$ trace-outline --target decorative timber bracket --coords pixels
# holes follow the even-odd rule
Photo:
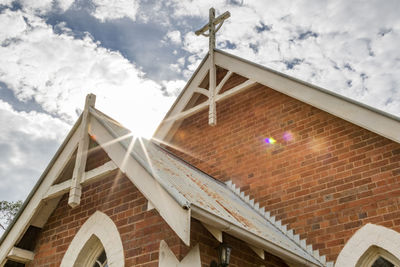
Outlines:
[[[223,24],[224,21],[230,17],[230,12],[226,12],[216,18],[215,17],[215,9],[210,7],[209,14],[209,23],[204,26],[199,30],[194,33],[197,35],[201,35],[209,37],[209,56],[210,60],[209,77],[209,91],[208,95],[209,99],[209,125],[215,126],[217,122],[216,109],[216,103],[215,98],[217,93],[216,90],[216,68],[214,54],[214,50],[216,45],[215,42],[215,38],[216,34]],[[208,33],[204,32],[208,31]]]
[[[69,195],[68,204],[73,208],[79,205],[81,200],[82,188],[81,182],[82,182],[85,174],[85,170],[88,151],[89,145],[89,134],[88,136],[89,128],[89,107],[95,107],[96,96],[93,94],[88,94],[86,97],[85,105],[79,130],[80,131],[79,135],[80,135],[77,154],[73,174],[71,181],[71,185]]]

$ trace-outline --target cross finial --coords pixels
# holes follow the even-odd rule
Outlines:
[[[216,125],[216,105],[215,101],[216,89],[216,71],[214,55],[215,43],[215,35],[222,26],[224,21],[230,17],[230,12],[226,12],[216,18],[215,17],[215,9],[210,7],[209,14],[209,23],[204,26],[199,30],[194,33],[197,35],[201,35],[209,37],[209,56],[210,60],[209,83],[209,125],[214,126]]]
[[[215,35],[221,27],[222,26],[224,21],[230,17],[230,12],[228,11],[224,13],[216,18],[215,17],[215,10],[214,8],[210,8],[209,13],[209,23],[205,25],[199,30],[198,30],[194,33],[197,35],[202,35],[208,37],[209,37],[209,47],[210,51],[214,49],[215,47]],[[206,31],[210,31],[207,34]]]

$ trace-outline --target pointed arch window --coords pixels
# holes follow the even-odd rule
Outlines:
[[[335,266],[346,267],[400,267],[400,251],[399,247],[400,243],[400,233],[391,229],[381,226],[368,223],[358,230],[348,241],[337,258]]]
[[[93,263],[93,267],[108,267],[107,261],[107,257],[105,251],[103,250],[99,256],[97,258],[94,264]]]
[[[382,257],[377,257],[379,258],[375,260],[372,266],[373,267],[394,267],[394,264],[393,264],[389,261]]]
[[[400,260],[398,259],[393,255],[387,251],[379,247],[375,246],[371,246],[363,255],[358,261],[356,266],[359,267],[365,267],[363,266],[372,267],[396,267],[400,266]]]
[[[96,211],[82,226],[70,244],[62,260],[60,267],[123,267],[125,263],[123,248],[121,239],[117,228],[111,219],[102,212]]]
[[[92,235],[81,250],[78,256],[73,265],[75,267],[108,267],[108,264],[107,255],[103,246],[100,240],[94,235]]]

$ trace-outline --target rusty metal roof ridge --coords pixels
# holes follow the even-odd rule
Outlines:
[[[313,250],[312,246],[311,244],[307,245],[306,239],[300,239],[299,235],[294,233],[293,229],[288,229],[287,225],[282,225],[281,220],[276,220],[275,216],[271,216],[270,212],[266,211],[264,207],[260,208],[259,203],[254,201],[254,199],[250,199],[250,195],[245,195],[244,192],[241,192],[239,187],[238,187],[230,180],[225,183],[231,191],[232,191],[248,204],[285,235],[293,241],[311,256],[319,262],[324,266],[329,267],[333,267],[335,263],[331,262],[326,262],[326,255],[320,256],[319,254],[319,250]]]

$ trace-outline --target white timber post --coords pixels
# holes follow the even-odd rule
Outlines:
[[[216,33],[221,27],[224,21],[225,20],[230,17],[230,13],[226,12],[215,19],[215,9],[210,7],[209,14],[209,23],[202,27],[200,30],[196,31],[196,35],[203,35],[209,38],[209,55],[210,59],[209,76],[209,91],[208,95],[209,99],[209,125],[214,126],[217,124],[216,105],[215,96],[216,98],[216,67],[215,63],[214,50],[216,46]],[[208,30],[208,34],[204,33]]]
[[[216,71],[214,54],[215,42],[215,26],[214,22],[215,18],[215,10],[214,8],[210,8],[209,13],[209,54],[210,58],[209,79],[209,97],[210,101],[209,112],[209,125],[214,126],[215,126],[217,122],[216,111],[215,93],[216,85]]]
[[[82,182],[85,171],[87,157],[89,145],[89,135],[88,137],[89,129],[89,118],[88,120],[89,112],[89,107],[95,107],[96,96],[93,94],[87,94],[86,98],[84,110],[82,116],[80,131],[80,137],[76,159],[74,168],[73,173],[69,195],[68,204],[73,208],[79,205],[81,200],[82,188],[81,182]]]

